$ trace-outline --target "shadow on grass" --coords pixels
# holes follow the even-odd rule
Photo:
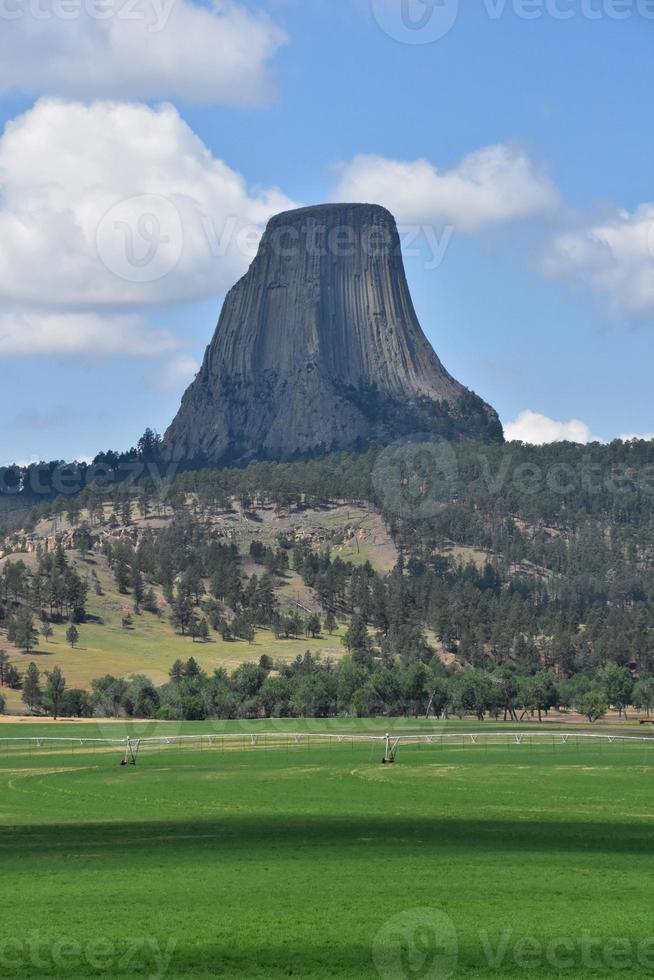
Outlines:
[[[471,852],[585,853],[628,854],[650,858],[654,855],[654,824],[624,822],[479,820],[435,817],[411,818],[397,816],[361,817],[302,816],[283,813],[257,816],[228,816],[222,819],[79,824],[71,823],[0,828],[0,846],[29,850],[51,848],[56,852],[87,847],[123,850],[134,845],[141,845],[136,852],[173,848],[178,852],[200,850],[241,852],[246,859],[263,859],[275,847],[352,849],[361,855],[366,847],[392,849],[418,845],[439,852],[462,849]]]

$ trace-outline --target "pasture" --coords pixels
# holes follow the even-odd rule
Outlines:
[[[96,722],[76,725],[5,724],[0,731],[0,870],[4,900],[0,929],[0,971],[10,977],[334,977],[431,978],[652,976],[654,949],[650,886],[654,869],[654,744],[570,740],[565,745],[554,735],[523,745],[455,740],[400,747],[395,765],[381,765],[381,744],[332,740],[321,745],[294,735],[312,723],[145,724],[131,728],[132,735],[211,733],[214,745],[142,749],[136,767],[120,767],[121,747],[7,743],[11,736],[123,737],[129,726]],[[384,731],[384,722],[322,722],[312,728],[337,734]],[[225,732],[273,728],[278,735],[268,744],[222,738]],[[482,730],[469,723],[439,727],[435,732]],[[417,723],[397,722],[392,730],[417,730]]]

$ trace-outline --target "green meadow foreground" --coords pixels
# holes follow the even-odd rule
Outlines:
[[[134,726],[134,734],[212,732],[215,747],[142,750],[136,767],[120,767],[120,748],[8,746],[11,735],[123,737],[125,725],[4,725],[0,731],[0,873],[4,899],[0,930],[0,972],[7,977],[383,977],[650,977],[654,971],[654,925],[651,890],[654,867],[654,744],[546,740],[542,744],[401,746],[395,766],[380,766],[381,745],[345,741],[321,745],[294,740],[295,722]],[[220,732],[274,728],[281,734],[273,747],[220,740]],[[314,722],[314,730],[348,733],[349,723]],[[384,722],[367,722],[367,730],[382,733]],[[418,728],[404,722],[392,726],[395,731]]]

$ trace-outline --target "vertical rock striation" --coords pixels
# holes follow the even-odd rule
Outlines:
[[[249,272],[228,292],[214,338],[208,348],[200,372],[184,396],[179,413],[163,438],[166,457],[181,462],[235,462],[254,457],[285,459],[301,454],[364,446],[372,442],[387,442],[410,433],[429,431],[447,438],[470,437],[501,441],[502,431],[496,412],[447,373],[420,328],[407,285],[395,220],[386,209],[369,204],[322,205],[280,214],[270,221]]]

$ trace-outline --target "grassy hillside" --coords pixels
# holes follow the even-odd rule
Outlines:
[[[67,624],[53,626],[53,637],[47,641],[40,636],[38,647],[26,655],[1,638],[0,643],[9,652],[11,660],[22,672],[32,659],[42,672],[60,666],[70,687],[89,688],[91,680],[105,674],[126,677],[134,673],[145,674],[157,684],[163,683],[173,662],[193,656],[203,669],[211,673],[217,666],[231,669],[243,662],[256,662],[264,654],[283,660],[291,660],[308,650],[334,658],[341,657],[345,651],[340,641],[343,626],[333,635],[323,635],[317,638],[276,639],[270,630],[256,630],[256,640],[252,644],[241,641],[225,642],[213,631],[209,643],[194,642],[174,630],[169,619],[169,609],[160,595],[163,611],[161,618],[146,611],[137,616],[133,614],[128,596],[119,595],[105,560],[100,555],[83,562],[71,555],[72,564],[88,573],[94,568],[104,594],[89,593],[88,605],[89,621],[79,626],[80,639],[74,650],[67,644],[65,636]],[[25,710],[20,698],[20,691],[5,690],[8,714],[21,713]],[[300,594],[301,582],[291,575],[280,591],[293,595]],[[133,627],[122,629],[122,616],[132,613]],[[28,564],[32,556],[26,556]]]
[[[32,659],[43,672],[59,665],[70,687],[89,688],[91,680],[107,673],[123,678],[135,673],[147,675],[155,684],[163,683],[174,660],[193,657],[207,673],[221,666],[231,670],[243,662],[257,662],[264,653],[278,660],[292,660],[306,651],[336,659],[345,653],[340,638],[345,627],[342,623],[333,634],[276,640],[271,629],[257,629],[254,642],[225,641],[213,630],[208,643],[196,642],[172,628],[169,607],[160,588],[155,589],[161,609],[160,617],[144,611],[134,616],[130,595],[120,594],[106,559],[98,549],[84,560],[73,548],[66,551],[68,561],[89,584],[87,607],[88,621],[79,626],[80,639],[74,650],[65,642],[66,625],[53,625],[53,636],[47,640],[39,636],[39,645],[28,654],[22,653],[0,633],[0,648],[5,648],[21,674]],[[369,560],[379,570],[389,570],[396,560],[396,550],[379,516],[372,509],[350,506],[337,506],[290,515],[276,515],[272,508],[261,508],[245,513],[235,502],[234,511],[212,522],[228,540],[237,543],[241,557],[241,571],[248,576],[262,571],[248,556],[250,544],[256,540],[274,548],[280,533],[310,541],[316,548],[329,543],[333,555],[359,565]],[[70,523],[64,517],[40,521],[33,533],[15,535],[13,553],[0,560],[0,569],[9,561],[23,560],[29,568],[36,568],[36,553],[33,549],[71,531]],[[292,570],[277,578],[275,591],[282,608],[321,611],[314,594]],[[156,533],[170,524],[171,517],[142,518],[137,511],[128,532],[134,536],[148,529]],[[19,691],[4,690],[9,714],[24,712]],[[132,614],[133,625],[125,630],[121,623],[126,614]]]

